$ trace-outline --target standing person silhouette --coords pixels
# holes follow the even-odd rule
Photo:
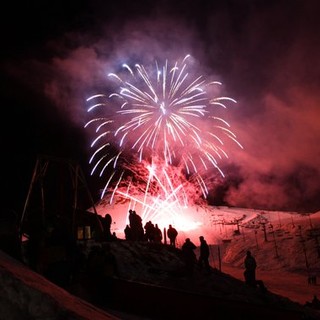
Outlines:
[[[174,247],[176,247],[176,240],[178,233],[176,229],[170,224],[168,229],[167,231],[167,235],[170,241],[170,245]]]
[[[106,241],[110,241],[112,239],[111,232],[112,217],[111,216],[108,212],[103,218],[101,216],[101,220],[103,228],[103,240]]]
[[[247,284],[251,286],[256,287],[257,284],[256,279],[256,268],[257,266],[255,258],[252,256],[251,251],[248,250],[245,257],[244,262],[245,269],[244,274],[246,284]]]
[[[161,243],[162,239],[162,232],[158,226],[158,224],[155,224],[154,235],[154,242],[159,243]]]
[[[199,237],[200,243],[200,253],[199,257],[198,262],[199,267],[201,268],[204,266],[206,271],[208,272],[210,271],[209,258],[209,253],[210,253],[208,244],[207,243],[203,236],[201,236]]]
[[[131,229],[131,240],[138,241],[136,240],[140,241],[143,240],[144,236],[144,231],[142,223],[142,219],[134,210],[130,209],[129,212],[129,225]]]
[[[186,238],[184,243],[181,248],[183,256],[185,262],[186,272],[188,276],[192,276],[197,259],[196,260],[196,255],[194,251],[196,249],[196,245],[189,239],[191,238]]]

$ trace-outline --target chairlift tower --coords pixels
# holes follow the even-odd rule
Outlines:
[[[44,155],[39,155],[37,158],[27,196],[24,205],[19,227],[19,235],[21,240],[25,230],[26,222],[32,211],[38,210],[37,217],[44,226],[49,214],[52,216],[64,214],[71,223],[71,231],[74,237],[76,234],[76,226],[77,210],[86,210],[81,207],[81,202],[86,198],[89,205],[91,205],[95,215],[98,217],[93,198],[90,192],[83,172],[79,164],[72,160]],[[54,201],[49,202],[49,198],[54,198]]]

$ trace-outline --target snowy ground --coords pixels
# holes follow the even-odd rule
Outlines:
[[[0,280],[1,284],[0,291],[0,319],[7,320],[40,319],[54,320],[59,319],[81,320],[85,319],[106,320],[118,319],[117,317],[106,312],[85,301],[74,296],[57,286],[47,280],[42,276],[32,271],[24,265],[6,254],[0,250]]]
[[[178,243],[179,247],[187,236],[198,245],[198,236],[203,234],[211,246],[211,265],[219,269],[219,251],[220,253],[222,271],[243,281],[243,260],[246,250],[251,250],[256,258],[258,264],[257,277],[263,280],[270,292],[278,294],[301,304],[311,300],[314,294],[320,296],[320,264],[318,238],[320,227],[320,212],[304,215],[292,212],[271,212],[255,210],[223,207],[209,208],[185,209],[187,230],[179,230]],[[107,313],[101,312],[96,308],[83,300],[78,299],[55,286],[50,287],[42,277],[31,272],[27,274],[18,263],[1,258],[2,279],[1,300],[2,315],[7,315],[6,319],[23,319],[27,313],[34,316],[46,314],[54,317],[58,310],[62,315],[70,314],[73,319],[81,318],[85,314],[91,314],[83,318],[108,319],[113,317]],[[110,213],[113,218],[113,230],[121,238],[121,229],[126,223],[126,214],[129,206],[125,203],[112,207],[97,207],[98,213],[103,214]],[[318,285],[308,285],[307,280],[308,272],[317,274],[318,280]],[[133,317],[118,313],[116,315],[123,319],[133,319]],[[9,273],[18,275],[18,279],[9,277]],[[43,291],[44,295],[38,295],[39,289]],[[129,264],[123,264],[127,270]]]
[[[145,222],[150,220],[158,224],[162,230],[171,224],[177,228],[179,232],[176,243],[181,246],[187,236],[198,246],[199,244],[199,236],[203,235],[211,246],[211,265],[219,268],[219,251],[222,266],[226,272],[239,279],[243,280],[243,259],[247,250],[251,250],[256,258],[258,266],[257,273],[275,292],[288,297],[293,300],[303,304],[307,301],[310,301],[315,294],[320,298],[320,212],[304,214],[293,212],[267,211],[239,208],[199,206],[193,206],[182,209],[176,214],[160,214],[152,220],[152,215],[141,214]],[[111,214],[113,220],[112,229],[119,238],[124,238],[123,229],[128,222],[127,215],[129,209],[134,208],[140,216],[139,207],[133,207],[131,203],[126,202],[110,205],[102,202],[97,207],[97,212],[103,216],[107,213]],[[314,285],[308,284],[308,275],[316,275],[318,284]]]
[[[128,212],[131,207],[142,217],[144,225],[150,219],[153,223],[157,223],[162,230],[172,224],[179,232],[177,239],[178,246],[182,245],[187,236],[197,244],[200,234],[204,236],[209,244],[216,245],[231,244],[225,258],[227,262],[240,263],[244,250],[251,249],[256,251],[267,250],[270,256],[264,257],[259,267],[275,269],[285,267],[297,269],[305,269],[306,265],[319,267],[318,252],[320,244],[320,211],[315,213],[302,214],[295,212],[267,211],[243,208],[218,207],[206,206],[191,206],[187,208],[175,208],[176,212],[168,214],[168,210],[154,214],[144,213],[139,207],[127,202],[117,202],[111,205],[106,202],[102,202],[96,206],[97,213],[104,216],[108,213],[113,217],[112,232],[116,233],[119,238],[124,238],[124,229],[128,221]],[[233,250],[238,250],[238,257]]]

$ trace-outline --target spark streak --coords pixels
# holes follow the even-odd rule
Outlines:
[[[150,216],[157,217],[159,210],[158,206],[152,205],[146,203],[147,196],[153,192],[151,186],[157,191],[156,202],[161,202],[164,208],[170,208],[187,204],[184,182],[188,179],[182,176],[183,169],[192,180],[195,192],[198,188],[205,199],[208,194],[208,189],[205,182],[205,176],[212,167],[223,176],[225,176],[218,164],[221,159],[229,157],[224,149],[224,138],[228,138],[242,148],[235,134],[231,131],[229,123],[225,120],[215,115],[216,108],[227,109],[229,103],[237,103],[234,99],[224,96],[212,96],[212,86],[221,86],[221,82],[215,81],[208,83],[202,75],[193,78],[193,70],[189,70],[188,60],[191,56],[187,55],[181,62],[177,61],[172,65],[167,61],[160,67],[157,61],[153,70],[137,63],[133,69],[127,64],[123,64],[124,71],[120,74],[108,73],[109,78],[116,82],[118,90],[109,94],[97,94],[87,99],[89,104],[88,113],[94,113],[93,118],[85,124],[85,128],[95,126],[95,138],[90,146],[96,148],[89,162],[93,164],[93,172],[99,169],[101,175],[110,175],[101,195],[102,199],[108,190],[113,188],[112,195],[117,194],[127,198],[134,199],[128,192],[128,177],[124,172],[129,168],[131,175],[130,184],[140,176],[145,184],[145,196],[143,202],[145,213],[150,212]],[[106,168],[113,163],[112,170],[106,173]],[[139,163],[143,165],[146,170],[141,170]],[[161,170],[155,169],[155,162]],[[117,181],[115,185],[111,183],[113,179]],[[123,192],[124,185],[127,191]]]

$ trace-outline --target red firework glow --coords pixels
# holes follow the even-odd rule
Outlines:
[[[116,91],[109,94],[97,94],[87,99],[88,103],[94,103],[87,110],[95,116],[85,125],[85,129],[95,127],[95,137],[91,145],[94,150],[89,162],[93,166],[92,173],[99,172],[107,181],[101,194],[101,199],[106,197],[111,205],[116,197],[128,203],[127,211],[134,208],[141,215],[144,223],[150,220],[160,226],[172,222],[182,230],[197,229],[197,223],[186,216],[185,212],[189,205],[204,203],[209,191],[209,186],[206,180],[212,168],[223,177],[224,175],[218,163],[223,158],[227,158],[224,138],[230,139],[242,148],[227,122],[217,115],[217,109],[227,109],[227,103],[237,103],[233,98],[217,96],[218,88],[222,84],[216,81],[208,82],[201,76],[193,77],[193,72],[188,70],[187,60],[191,58],[188,54],[181,62],[175,62],[171,67],[167,61],[162,68],[155,62],[156,67],[149,70],[144,66],[136,64],[133,71],[127,64],[123,65],[125,72],[120,74],[110,73],[109,76],[116,81]]]

